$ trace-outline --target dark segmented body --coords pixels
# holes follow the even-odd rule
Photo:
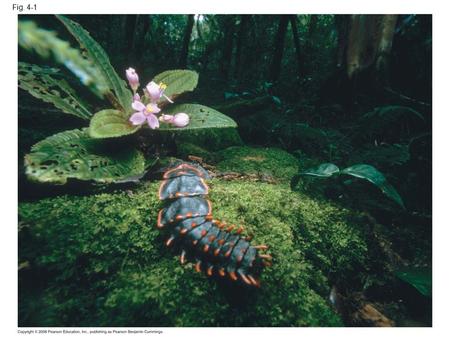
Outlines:
[[[241,237],[242,227],[232,233],[234,226],[229,226],[217,220],[213,220],[210,201],[205,198],[208,193],[208,187],[204,180],[209,176],[203,168],[187,163],[183,163],[166,171],[159,190],[159,199],[167,201],[167,206],[159,211],[157,226],[161,228],[168,227],[170,235],[166,242],[167,246],[174,245],[181,250],[180,260],[183,264],[188,259],[192,259],[195,263],[195,270],[203,271],[209,276],[216,275],[222,277],[228,276],[232,281],[240,281],[251,286],[259,286],[259,282],[255,276],[261,266],[269,264],[267,260],[272,258],[268,255],[258,255],[258,249],[267,249],[266,245],[252,246],[249,242],[249,238]]]

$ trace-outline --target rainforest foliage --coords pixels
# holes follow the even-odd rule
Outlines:
[[[115,15],[23,16],[18,20],[19,56],[19,326],[376,326],[431,326],[431,110],[431,15]],[[163,246],[163,237],[154,227],[161,204],[156,198],[162,169],[175,158],[198,162],[212,173],[211,194],[215,216],[244,226],[257,242],[267,244],[274,261],[262,274],[262,289],[250,291],[194,273],[190,265],[180,267],[175,256]]]

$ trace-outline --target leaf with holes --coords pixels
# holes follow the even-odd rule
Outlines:
[[[35,65],[19,62],[18,67],[18,73],[19,87],[28,92],[33,96],[46,102],[52,103],[57,108],[66,113],[85,119],[89,119],[92,115],[90,109],[85,102],[78,97],[75,92],[65,80],[61,78],[59,69],[50,68],[43,68]]]
[[[114,143],[110,140],[98,140],[90,138],[86,128],[81,130],[76,129],[63,132],[53,135],[34,145],[30,153],[25,156],[26,176],[33,181],[60,184],[65,184],[70,177],[81,180],[92,180],[103,183],[109,183],[122,180],[128,177],[141,174],[145,168],[145,159],[141,152],[127,145]]]
[[[364,179],[374,184],[380,188],[387,196],[397,203],[404,209],[404,205],[402,199],[394,187],[388,182],[383,174],[371,165],[363,164],[358,164],[347,168],[341,171],[341,174],[345,174],[353,176],[359,178]]]
[[[164,94],[171,98],[172,98],[185,92],[193,91],[196,87],[198,82],[198,75],[195,71],[185,70],[169,70],[159,74],[154,77],[153,81],[158,84],[161,82],[167,85],[167,87]]]
[[[238,126],[235,121],[229,117],[209,107],[197,104],[181,104],[177,105],[171,105],[162,112],[165,114],[174,114],[183,112],[189,115],[190,121],[186,127],[180,128],[173,127],[168,124],[162,123],[159,130],[165,130],[178,131],[199,129],[212,128],[234,128]]]
[[[92,62],[84,57],[82,55],[78,49],[71,47],[69,43],[57,37],[56,32],[47,30],[40,28],[32,21],[19,21],[18,26],[18,41],[20,46],[26,50],[34,52],[43,58],[49,58],[50,56],[58,63],[65,66],[71,72],[98,97],[102,98],[104,93],[109,92],[109,88],[102,75]]]
[[[111,109],[107,109],[98,112],[93,116],[90,122],[89,131],[89,135],[93,138],[111,138],[123,136],[135,133],[136,131],[140,129],[140,126],[135,126],[131,124],[122,112],[115,110]]]
[[[83,49],[85,49],[89,57],[89,58],[98,69],[108,86],[113,92],[124,112],[131,112],[132,95],[130,90],[128,90],[126,83],[122,80],[111,65],[108,55],[104,50],[81,25],[61,15],[57,15],[57,17],[65,26],[68,30],[75,38],[79,43]]]

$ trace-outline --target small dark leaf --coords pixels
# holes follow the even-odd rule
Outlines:
[[[432,273],[431,268],[416,268],[412,267],[414,268],[409,268],[401,269],[395,272],[395,275],[402,280],[410,284],[418,290],[422,294],[428,297],[431,297],[432,291]]]
[[[304,175],[320,177],[325,178],[330,177],[334,174],[338,173],[339,169],[335,164],[331,163],[323,163],[318,167],[314,169],[311,169],[301,172],[300,175]]]

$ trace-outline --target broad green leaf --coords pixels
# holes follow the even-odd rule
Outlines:
[[[415,287],[420,293],[426,296],[431,297],[432,291],[432,272],[430,268],[417,268],[411,267],[413,268],[407,268],[396,271],[395,275],[399,278]]]
[[[172,98],[177,95],[181,94],[185,92],[192,91],[196,88],[198,81],[198,75],[195,71],[185,70],[169,70],[159,74],[154,77],[153,81],[158,84],[161,82],[167,85],[167,87],[164,94]]]
[[[177,131],[210,128],[234,128],[238,126],[233,119],[209,107],[197,104],[182,104],[178,105],[171,105],[162,112],[165,114],[175,114],[181,112],[188,114],[190,118],[189,124],[183,128],[176,128],[162,122],[159,130],[168,130]]]
[[[323,163],[316,168],[307,170],[300,173],[302,175],[314,176],[319,177],[325,178],[330,177],[334,174],[339,172],[339,168],[334,164],[332,163]]]
[[[347,168],[341,171],[342,174],[347,174],[359,178],[364,179],[374,184],[380,188],[386,195],[397,203],[404,208],[404,205],[402,199],[394,187],[388,183],[384,175],[372,166],[365,164],[358,164]]]
[[[136,132],[140,127],[132,125],[128,120],[120,111],[111,109],[107,109],[98,112],[93,116],[90,122],[89,131],[89,135],[93,138],[111,138],[118,137],[131,134]]]
[[[51,57],[58,63],[63,65],[75,75],[86,86],[95,94],[100,97],[103,97],[103,94],[109,91],[108,85],[104,80],[103,76],[90,60],[83,57],[79,50],[71,47],[69,43],[58,38],[55,32],[39,28],[33,21],[19,21],[18,26],[18,42],[21,47],[29,51],[33,51],[43,58],[47,58]]]
[[[132,95],[125,82],[119,76],[111,65],[108,55],[104,50],[91,36],[86,30],[77,23],[61,15],[57,15],[57,17],[65,26],[68,30],[77,40],[83,49],[85,49],[90,59],[97,68],[107,84],[109,89],[113,91],[117,100],[124,112],[131,112]]]
[[[77,96],[75,92],[65,80],[60,77],[58,69],[50,68],[42,68],[36,65],[19,62],[18,69],[18,73],[19,87],[24,90],[28,91],[31,95],[46,102],[52,103],[57,108],[66,113],[74,115],[83,119],[89,119],[92,115],[89,106]]]
[[[98,140],[90,138],[86,128],[81,130],[76,129],[58,133],[39,142],[32,147],[31,152],[25,156],[26,173],[29,179],[40,182],[63,184],[70,178],[82,180],[92,180],[103,183],[108,183],[122,180],[128,177],[141,174],[145,168],[145,160],[142,153],[127,145],[113,143],[109,140]]]

